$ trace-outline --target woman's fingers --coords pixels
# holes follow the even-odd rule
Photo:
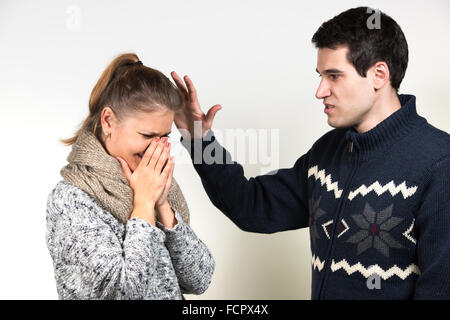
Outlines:
[[[125,176],[128,181],[129,183],[132,175],[131,171],[128,166],[128,165],[125,160],[119,157],[116,157],[116,158],[119,162],[121,166]]]
[[[174,160],[175,162],[175,157],[173,156],[171,156],[169,160],[170,160],[171,166],[171,168],[169,174],[168,183],[168,187],[170,187],[172,181],[174,169],[175,164]]]
[[[160,157],[164,150],[166,143],[166,138],[164,138],[160,140],[160,141],[157,145],[155,150],[147,166],[153,170],[154,170],[158,162]]]
[[[167,166],[168,165],[170,165],[170,170],[168,174],[167,186],[170,187],[173,176],[174,168],[174,156],[170,156],[168,160]]]
[[[159,205],[163,204],[166,199],[170,189],[172,181],[174,168],[174,158],[172,155],[167,161],[167,163],[163,170],[161,174],[161,178],[163,181],[165,180],[164,188],[162,193],[159,199],[158,198],[158,203]],[[164,171],[166,168],[170,169],[167,175],[166,177]]]
[[[139,164],[137,168],[141,168],[147,166],[150,161],[157,146],[158,145],[159,137],[153,139],[145,152],[142,159]]]
[[[170,187],[171,181],[172,181],[172,177],[174,165],[173,157],[170,157],[167,164],[164,168],[162,172],[161,177],[163,180],[168,179],[170,178],[170,182],[168,186]]]
[[[160,173],[162,170],[167,161],[170,156],[170,144],[171,143],[167,142],[163,149],[159,158],[155,166],[155,169],[157,173]]]

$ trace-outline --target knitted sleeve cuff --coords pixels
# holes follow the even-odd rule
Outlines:
[[[142,233],[148,233],[150,237],[161,242],[165,241],[166,236],[164,232],[147,221],[143,219],[137,218],[139,217],[135,217],[128,220],[126,228],[127,228],[129,234]]]
[[[174,227],[170,229],[168,228],[163,224],[159,221],[156,221],[156,225],[159,229],[163,231],[166,237],[166,241],[171,241],[175,240],[180,237],[185,233],[184,228],[185,230],[186,226],[183,221],[181,216],[178,211],[171,206],[172,211],[174,212],[177,223]]]

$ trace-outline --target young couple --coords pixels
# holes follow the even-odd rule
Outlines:
[[[432,126],[416,112],[415,95],[397,94],[408,64],[408,46],[402,30],[391,17],[378,11],[378,27],[370,28],[367,21],[373,13],[365,6],[346,11],[323,23],[313,36],[312,41],[318,49],[316,70],[321,78],[315,97],[322,100],[332,130],[326,133],[289,168],[246,180],[241,164],[230,161],[219,161],[213,165],[195,161],[194,166],[212,203],[241,229],[250,232],[269,233],[309,227],[312,258],[312,299],[450,299],[450,138],[449,134]],[[112,61],[93,88],[89,103],[89,114],[74,137],[62,141],[73,148],[60,172],[63,178],[50,193],[47,204],[47,245],[53,261],[59,299],[183,299],[183,293],[202,294],[210,284],[215,264],[210,251],[189,226],[189,211],[180,188],[173,178],[174,160],[170,155],[170,144],[167,140],[173,121],[182,134],[182,142],[194,160],[194,154],[212,146],[218,159],[229,160],[231,155],[217,142],[211,129],[214,118],[221,105],[214,105],[205,115],[200,107],[193,82],[186,76],[183,81],[175,72],[171,74],[176,86],[160,72],[144,65],[135,54],[122,54]],[[367,282],[375,276],[382,283],[377,289],[370,288]],[[201,122],[201,132],[194,132],[195,121]]]

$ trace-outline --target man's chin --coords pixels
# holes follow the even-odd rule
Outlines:
[[[354,126],[356,124],[352,123],[348,123],[336,121],[336,119],[330,119],[329,117],[328,121],[328,125],[336,129],[346,129]]]
[[[330,121],[332,120],[328,119],[328,125],[336,129],[339,129],[343,127],[340,124],[335,122],[336,121]]]

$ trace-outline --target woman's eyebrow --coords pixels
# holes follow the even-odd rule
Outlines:
[[[151,131],[147,133],[146,132],[142,132],[141,134],[150,135],[160,135],[160,133]],[[168,135],[172,132],[170,130],[169,132],[163,135],[164,136]]]

